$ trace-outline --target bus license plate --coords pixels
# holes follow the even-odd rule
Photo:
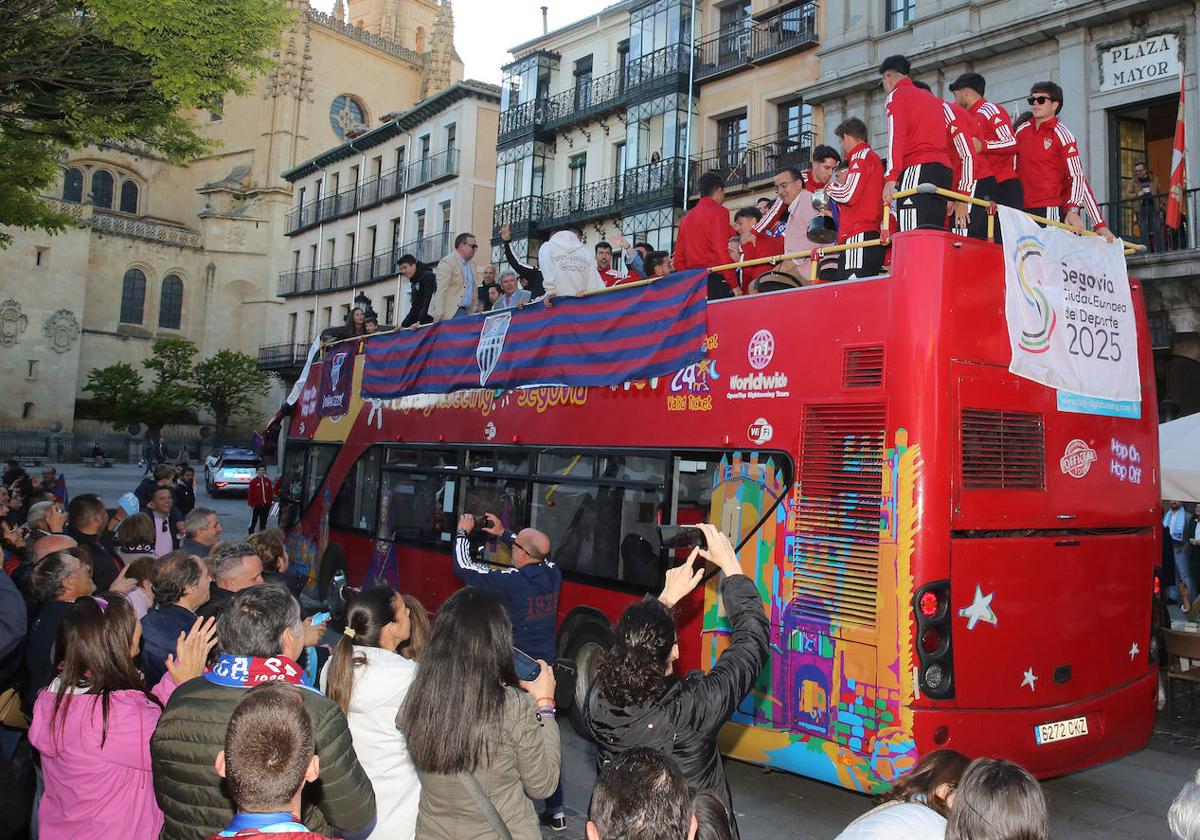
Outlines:
[[[1088,734],[1087,718],[1083,716],[1066,720],[1037,725],[1035,725],[1035,739],[1038,746],[1050,743],[1084,736]]]

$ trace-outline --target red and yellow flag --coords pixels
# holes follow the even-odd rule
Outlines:
[[[1181,72],[1181,86],[1175,136],[1169,182],[1166,210],[1166,225],[1175,230],[1180,229],[1186,178],[1186,170],[1183,73]]]

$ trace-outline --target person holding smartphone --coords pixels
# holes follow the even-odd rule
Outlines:
[[[512,566],[494,568],[471,557],[470,535],[477,525],[474,514],[463,514],[459,519],[454,548],[455,574],[467,585],[477,585],[490,589],[501,598],[513,626],[513,646],[531,658],[553,663],[556,658],[556,631],[558,602],[562,579],[561,569],[550,560],[550,538],[534,528],[526,528],[515,534],[502,526],[497,516],[489,512],[484,514],[480,531],[507,544],[511,549]],[[555,831],[565,831],[566,826],[561,779],[557,788],[546,800],[541,822]]]

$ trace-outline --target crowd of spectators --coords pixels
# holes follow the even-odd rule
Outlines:
[[[302,615],[299,595],[308,582],[292,568],[281,531],[267,528],[244,542],[222,541],[218,514],[196,506],[178,524],[184,547],[159,551],[154,538],[167,476],[150,476],[145,513],[107,507],[93,494],[76,494],[68,504],[33,486],[14,509],[11,489],[0,495],[6,564],[0,578],[0,700],[6,816],[20,831],[29,823],[42,838],[167,838],[285,836],[358,838],[540,838],[542,829],[566,830],[555,666],[557,602],[562,579],[548,536],[534,528],[512,533],[491,513],[459,519],[453,565],[464,586],[442,604],[433,623],[421,602],[380,581],[361,589],[336,619]],[[580,713],[597,751],[597,776],[586,811],[588,840],[735,840],[741,833],[716,736],[755,682],[768,657],[769,628],[756,585],[743,573],[731,542],[712,525],[701,524],[706,546],[667,572],[661,593],[625,608]],[[1049,836],[1047,801],[1036,779],[1014,763],[941,749],[927,754],[873,808],[846,827],[837,840],[950,838],[954,840],[1040,840]],[[732,630],[709,671],[675,675],[679,649],[673,609],[700,585],[708,568],[720,573],[719,598]],[[1200,778],[1184,788],[1168,816],[1177,838],[1200,839]]]

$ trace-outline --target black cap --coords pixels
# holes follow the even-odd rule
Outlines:
[[[975,91],[982,97],[985,92],[985,81],[983,76],[977,73],[972,73],[968,72],[960,75],[948,88],[952,91],[957,91],[962,88],[969,88]]]

